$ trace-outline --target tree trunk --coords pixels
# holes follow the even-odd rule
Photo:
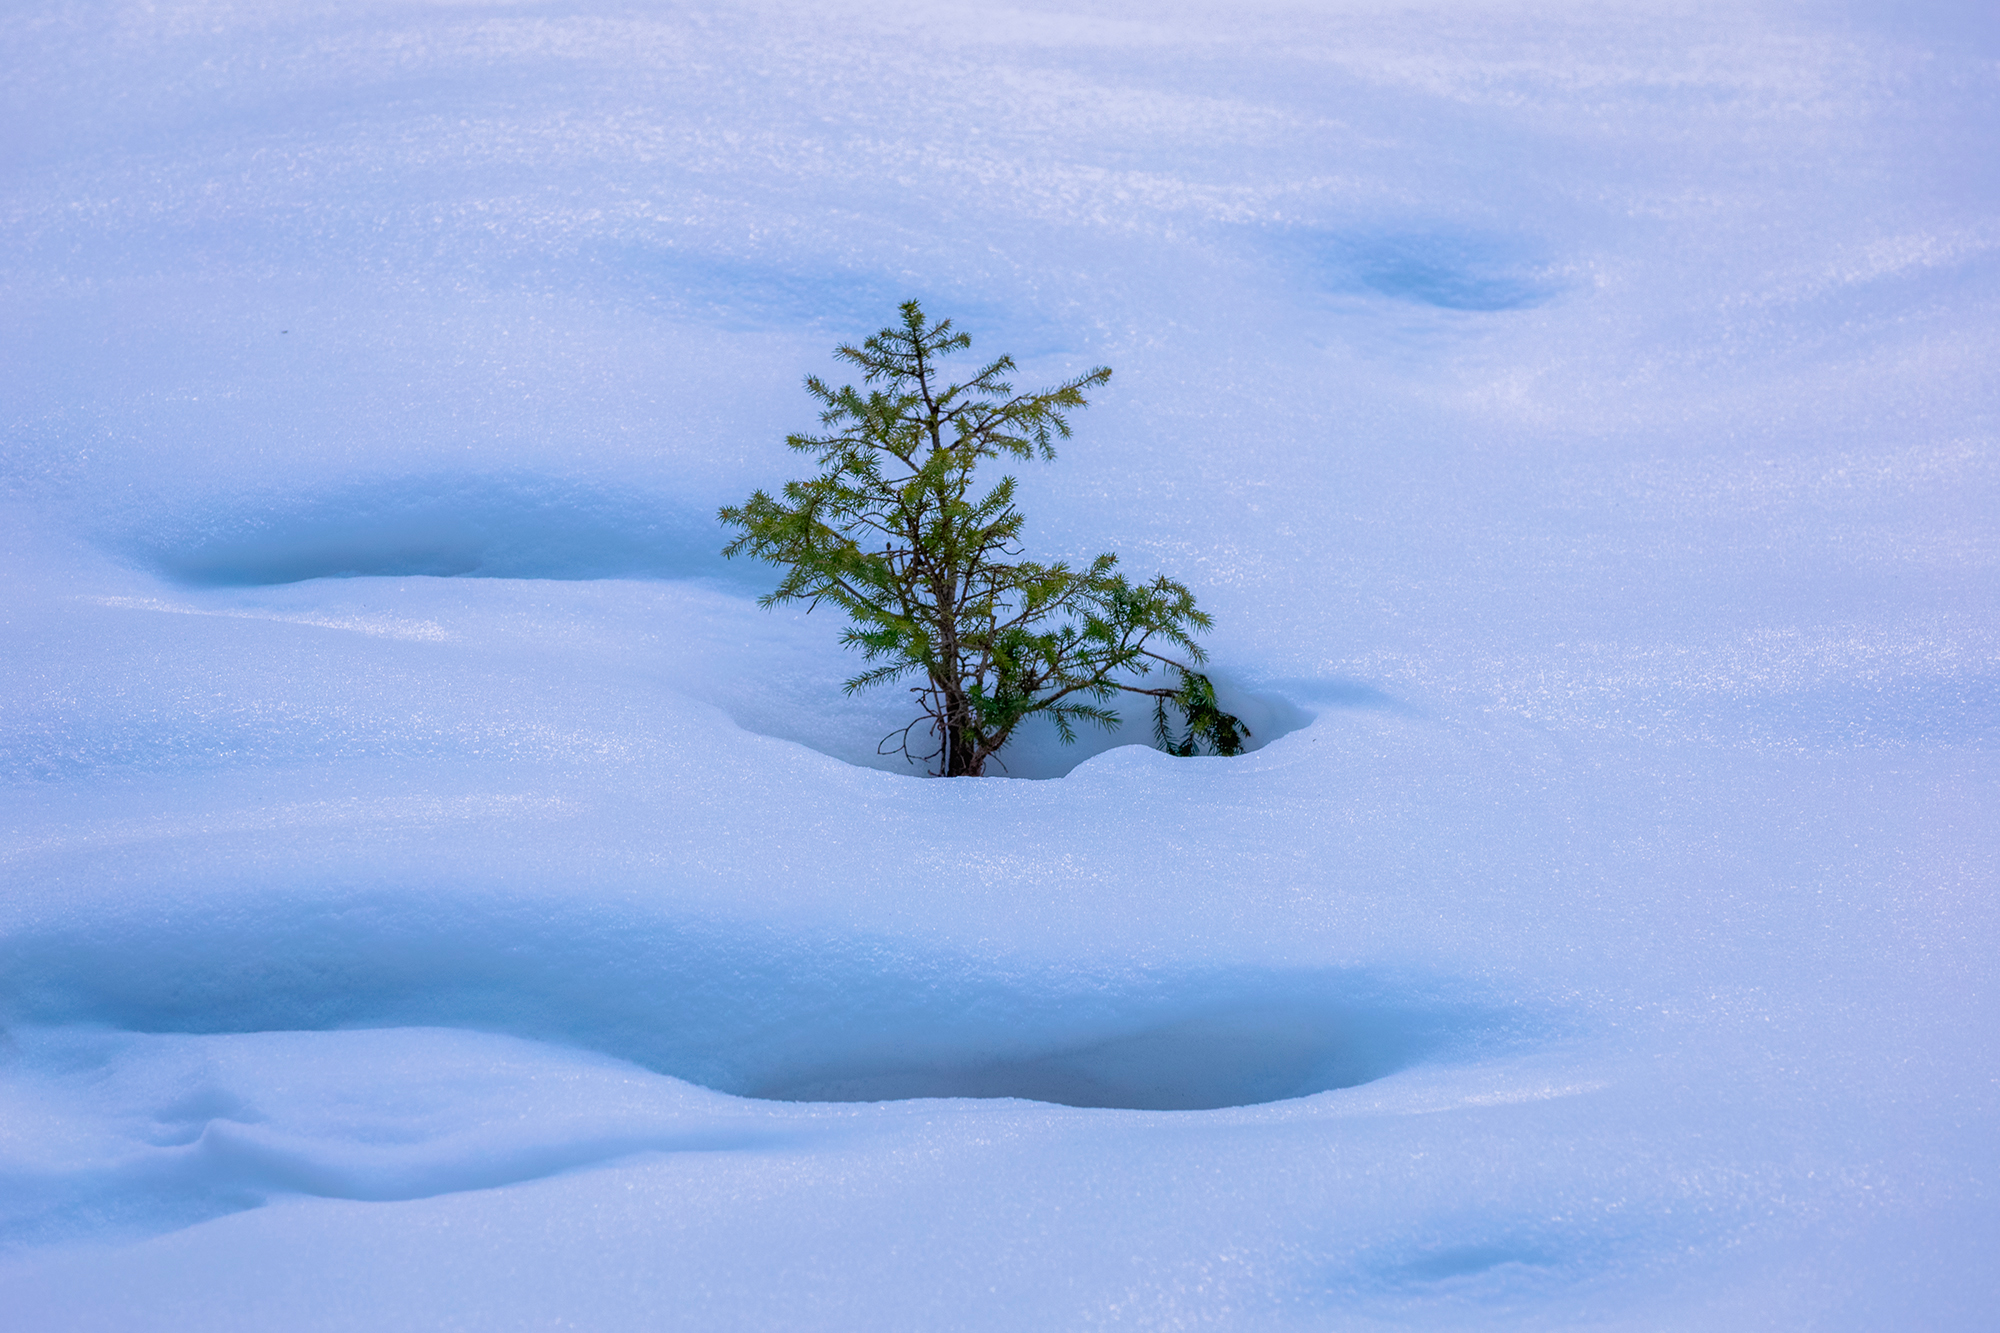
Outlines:
[[[960,680],[937,681],[937,688],[943,702],[943,712],[937,721],[942,734],[940,777],[982,776],[984,757],[979,748],[979,740],[969,699]]]

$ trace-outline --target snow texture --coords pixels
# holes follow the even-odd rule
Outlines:
[[[618,0],[19,0],[0,29],[0,1029],[0,1324],[9,1329],[1990,1329],[2000,1305],[2000,223],[2000,24],[1985,4],[1378,3],[636,5]],[[999,779],[931,782],[876,746],[908,713],[895,689],[847,698],[834,618],[755,606],[772,572],[722,558],[714,508],[798,473],[781,437],[813,423],[799,380],[914,295],[1041,384],[1103,362],[1117,372],[1053,464],[1019,468],[1031,548],[1184,579],[1216,616],[1215,677],[1258,746],[1244,758],[1175,760],[1118,736],[1022,738]]]

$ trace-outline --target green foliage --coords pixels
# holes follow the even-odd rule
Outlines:
[[[944,383],[937,362],[971,344],[948,320],[933,324],[912,300],[900,306],[901,322],[835,354],[863,371],[864,390],[806,378],[826,434],[791,434],[787,446],[813,456],[821,473],[719,511],[722,522],[741,531],[724,554],[748,553],[787,568],[765,606],[798,601],[839,606],[852,621],[841,637],[871,665],[846,683],[848,693],[913,677],[921,715],[883,742],[949,776],[978,776],[1026,718],[1045,714],[1068,743],[1081,723],[1114,729],[1120,720],[1109,704],[1121,692],[1155,700],[1155,738],[1172,754],[1239,754],[1249,729],[1217,706],[1212,683],[1191,667],[1206,657],[1192,637],[1213,624],[1184,585],[1163,576],[1137,584],[1116,571],[1117,556],[1103,554],[1081,567],[1023,561],[1013,475],[978,491],[974,473],[989,458],[1054,459],[1054,441],[1071,433],[1067,414],[1112,375],[1102,367],[1041,392],[1017,393],[1007,378],[1016,364],[1002,355],[962,383]],[[1172,675],[1174,684],[1148,684],[1155,670]]]

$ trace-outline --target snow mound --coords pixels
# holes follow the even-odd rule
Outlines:
[[[0,1153],[0,1250],[78,1235],[144,1236],[255,1206],[281,1193],[385,1202],[497,1187],[644,1152],[715,1151],[764,1143],[778,1137],[743,1104],[603,1057],[490,1035],[419,1028],[331,1033],[279,1032],[195,1037],[33,1027],[18,1032],[7,1054],[6,1117],[15,1130]]]
[[[502,716],[541,734],[555,717],[575,714],[581,696],[569,682],[529,702],[517,677],[496,684],[466,656],[495,648],[558,655],[596,678],[591,698],[627,700],[629,724],[601,742],[624,747],[660,707],[663,687],[721,709],[743,730],[801,744],[853,765],[914,776],[926,767],[883,744],[917,712],[900,684],[849,696],[842,688],[861,660],[838,643],[839,612],[757,607],[752,595],[776,582],[771,565],[719,555],[726,536],[709,515],[641,490],[535,478],[431,475],[270,500],[239,493],[117,544],[174,583],[143,575],[116,595],[70,605],[78,688],[19,700],[12,734],[0,737],[0,762],[33,773],[73,772],[115,752],[121,761],[173,766],[214,745],[213,685],[251,673],[280,678],[292,699],[318,681],[313,708],[237,713],[224,725],[232,751],[316,756],[381,743],[404,753],[423,736],[487,737]],[[1151,743],[1152,701],[1131,695],[1117,702],[1123,725],[1108,731],[1087,727],[1068,745],[1044,719],[1030,719],[999,758],[999,776],[1056,779],[1111,748]],[[1313,715],[1290,700],[1303,687],[1257,688],[1225,669],[1211,671],[1222,705],[1247,724],[1251,751],[1309,724]],[[149,664],[134,685],[159,698],[135,725],[119,703],[89,724],[84,746],[69,736],[99,690],[83,680],[133,676],[114,644],[140,644]],[[396,682],[376,678],[358,698],[346,672],[326,670],[325,630],[377,639],[398,664]],[[388,707],[401,715],[378,732],[356,716]],[[543,579],[569,585],[558,600]]]

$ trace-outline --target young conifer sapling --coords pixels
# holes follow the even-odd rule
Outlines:
[[[932,324],[914,299],[900,306],[900,322],[835,355],[861,369],[863,387],[832,388],[814,375],[804,385],[821,406],[822,434],[791,434],[788,447],[813,456],[820,474],[720,510],[720,520],[740,532],[723,553],[753,555],[785,568],[780,584],[761,602],[837,605],[851,620],[841,639],[872,665],[845,683],[848,693],[912,678],[920,715],[881,744],[943,776],[979,776],[1027,718],[1045,715],[1068,744],[1081,724],[1113,729],[1121,722],[1110,703],[1123,693],[1152,699],[1155,743],[1174,755],[1240,754],[1249,728],[1218,705],[1195,636],[1213,625],[1186,586],[1164,576],[1136,584],[1117,571],[1117,556],[1106,553],[1079,567],[1023,561],[1013,475],[981,488],[980,465],[993,458],[1054,459],[1054,439],[1071,437],[1068,414],[1112,376],[1102,367],[1040,392],[1017,393],[1007,378],[1016,365],[1004,354],[963,382],[947,382],[938,363],[971,345],[947,320]]]

